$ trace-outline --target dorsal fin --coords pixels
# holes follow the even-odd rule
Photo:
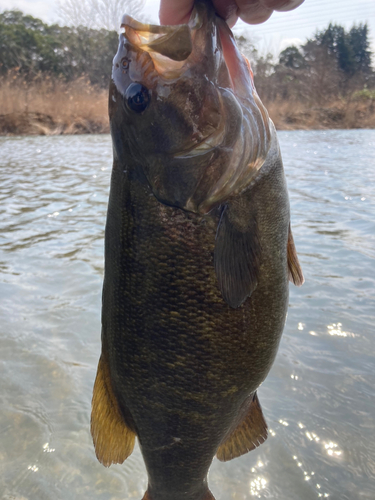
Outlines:
[[[256,448],[266,440],[267,436],[267,427],[258,398],[255,392],[247,412],[239,424],[219,447],[216,456],[221,461],[227,461],[240,456]]]
[[[290,223],[289,228],[287,248],[287,253],[288,269],[289,279],[295,286],[300,286],[305,282],[301,266],[300,265],[297,254],[292,233]]]
[[[103,351],[98,364],[97,373],[93,391],[91,421],[91,432],[93,439],[96,455],[98,459],[104,466],[108,467],[113,463],[123,463],[126,458],[132,453],[135,442],[135,434],[125,421],[123,415],[120,410],[111,385],[110,373],[107,359]]]

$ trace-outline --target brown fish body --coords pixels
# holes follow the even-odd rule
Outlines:
[[[272,129],[267,153],[259,171],[248,183],[245,190],[206,209],[203,199],[190,194],[190,202],[186,202],[189,183],[181,183],[181,176],[172,177],[178,190],[174,191],[162,172],[152,177],[152,166],[141,166],[128,132],[132,127],[118,103],[122,94],[114,82],[110,90],[110,115],[115,158],[113,168],[105,238],[105,276],[103,292],[102,335],[102,353],[93,398],[92,430],[97,456],[104,465],[122,462],[132,451],[137,435],[146,466],[149,482],[145,500],[209,500],[213,498],[207,487],[207,472],[215,454],[222,460],[229,460],[254,448],[266,439],[266,425],[255,392],[265,378],[275,357],[285,321],[288,301],[288,248],[293,245],[289,229],[289,204],[284,174],[278,146]],[[293,272],[293,261],[298,268],[293,246],[289,250],[289,272]],[[174,203],[160,202],[161,192],[168,198],[173,191]],[[188,211],[184,203],[197,208]]]

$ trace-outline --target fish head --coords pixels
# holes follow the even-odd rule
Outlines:
[[[231,32],[224,21],[216,16],[210,2],[197,0],[188,24],[173,26],[160,26],[141,23],[126,15],[123,18],[118,50],[113,62],[112,78],[109,100],[109,112],[115,156],[141,169],[157,199],[164,203],[198,213],[204,214],[230,197],[244,190],[265,161],[270,144],[270,129],[268,115],[256,93],[249,64],[239,52]]]

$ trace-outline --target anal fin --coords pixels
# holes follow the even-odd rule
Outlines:
[[[291,229],[290,225],[289,223],[289,228],[287,248],[287,253],[288,269],[289,279],[295,286],[300,286],[305,282],[301,266],[300,265],[297,254]]]
[[[240,456],[254,449],[264,442],[267,438],[267,427],[258,398],[256,393],[255,393],[246,413],[245,416],[234,430],[230,434],[218,449],[216,456],[221,461],[227,461]]]
[[[111,385],[110,373],[106,356],[102,352],[98,365],[97,373],[93,391],[91,421],[91,432],[97,458],[104,466],[108,467],[113,463],[123,463],[126,458],[132,453],[135,442],[135,434],[125,421],[119,407]]]

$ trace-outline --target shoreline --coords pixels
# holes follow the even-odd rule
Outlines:
[[[60,120],[56,122],[51,115],[39,112],[16,112],[0,115],[0,137],[18,136],[57,135],[71,135],[94,134],[104,134],[110,132],[109,123],[105,123],[105,120],[98,121],[81,117],[74,117],[65,122]]]
[[[275,125],[276,129],[280,131],[293,130],[318,130],[341,129],[375,129],[375,110],[363,103],[346,104],[306,108],[299,103],[282,102],[265,104]],[[110,134],[109,120],[106,114],[99,116],[74,116],[53,118],[53,114],[44,113],[37,111],[18,111],[4,114],[0,114],[0,136],[67,135],[96,134]]]

